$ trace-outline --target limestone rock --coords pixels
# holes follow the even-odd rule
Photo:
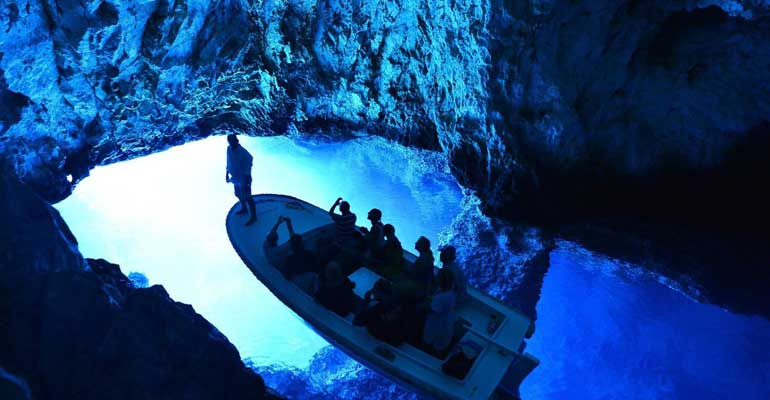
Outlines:
[[[33,399],[148,399],[262,399],[265,392],[263,380],[243,364],[235,347],[215,328],[188,305],[173,301],[162,287],[135,288],[118,266],[103,260],[84,260],[77,249],[77,243],[56,211],[28,188],[14,179],[0,174],[0,310],[0,365],[27,381]],[[0,383],[0,393],[7,388],[5,383]]]

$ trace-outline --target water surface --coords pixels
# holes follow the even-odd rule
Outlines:
[[[241,262],[228,240],[224,223],[229,208],[236,202],[231,185],[225,182],[226,141],[224,137],[212,137],[142,158],[94,169],[68,199],[56,205],[78,239],[82,253],[91,258],[103,258],[120,265],[124,273],[135,271],[144,273],[152,284],[162,284],[175,300],[190,304],[219,329],[235,344],[244,358],[248,357],[257,365],[281,364],[289,367],[306,368],[314,354],[327,344],[270,293]],[[383,211],[383,221],[394,225],[404,246],[411,246],[421,234],[435,242],[438,234],[459,211],[460,188],[448,173],[442,159],[435,154],[410,151],[377,138],[355,140],[335,144],[322,141],[296,141],[285,137],[259,138],[242,137],[241,141],[254,157],[252,193],[280,193],[298,197],[327,209],[340,196],[349,201],[361,224],[367,224],[366,213],[375,206]]]
[[[57,205],[80,242],[80,250],[89,258],[103,258],[119,264],[124,272],[142,271],[152,284],[163,284],[175,300],[192,304],[196,310],[219,328],[271,385],[294,398],[410,398],[415,396],[363,367],[322,340],[252,276],[230,246],[224,227],[226,213],[235,200],[231,185],[225,183],[225,138],[213,137],[138,159],[98,168],[76,188],[72,196]],[[770,399],[770,323],[762,318],[736,315],[713,306],[696,303],[640,269],[562,242],[551,255],[551,268],[546,274],[538,307],[537,331],[526,348],[543,362],[521,386],[524,399]],[[373,137],[338,143],[280,138],[242,138],[242,143],[254,156],[253,193],[287,193],[326,208],[340,195],[350,202],[361,223],[370,207],[381,208],[385,222],[394,224],[403,244],[410,247],[421,234],[436,242],[461,212],[462,192],[439,155],[407,149]],[[514,277],[500,276],[500,286]],[[483,264],[467,268],[492,268]]]

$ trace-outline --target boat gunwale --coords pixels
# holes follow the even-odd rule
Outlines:
[[[403,368],[396,367],[391,360],[386,359],[362,344],[354,338],[349,338],[343,334],[338,334],[324,321],[325,317],[316,317],[312,312],[304,312],[303,308],[294,301],[295,293],[284,293],[277,287],[279,282],[265,275],[260,268],[252,263],[238,244],[232,229],[232,224],[228,223],[238,202],[230,208],[226,218],[226,228],[229,240],[238,255],[257,279],[275,296],[285,305],[309,324],[312,329],[352,358],[371,369],[382,371],[392,379],[416,392],[443,399],[452,394],[432,382],[413,378],[411,374],[401,372]],[[492,296],[473,287],[469,286],[475,296],[483,297],[478,300],[485,304],[484,299],[509,312],[517,314],[532,323],[528,317],[515,308],[507,305]],[[493,335],[484,335],[474,331],[469,331],[489,344],[484,347],[484,352],[491,351],[490,346],[496,346],[514,354],[511,366],[523,353],[511,349],[495,341],[493,336],[500,332],[501,325]],[[410,354],[385,342],[379,341],[379,345],[386,346],[410,362],[430,371],[430,373],[438,375],[436,370]],[[252,198],[259,197],[277,197],[309,205],[323,211],[320,207],[306,201],[289,195],[269,193],[252,194]],[[454,379],[467,389],[468,382],[466,378],[471,376],[471,372],[479,365],[475,362],[464,379]],[[351,325],[349,321],[335,313],[328,311],[329,315],[347,325]],[[328,229],[328,225],[322,225],[303,233],[302,235]],[[267,266],[275,268],[264,253],[263,258]],[[297,288],[308,300],[313,301],[311,296]],[[492,393],[499,389],[499,381],[493,389]],[[415,256],[404,249],[405,254]],[[367,356],[358,355],[357,351],[361,352]],[[277,247],[284,247],[285,243]]]
[[[388,360],[359,344],[355,340],[351,340],[342,335],[337,334],[324,323],[320,317],[316,317],[311,313],[303,312],[301,308],[291,300],[291,294],[283,295],[273,287],[272,281],[259,271],[259,267],[254,266],[233,238],[231,226],[225,223],[229,239],[236,252],[249,269],[264,286],[285,305],[295,313],[308,322],[312,329],[352,358],[371,369],[384,371],[387,376],[416,392],[437,398],[446,398],[448,393],[430,384],[426,386],[424,381],[412,379],[408,374],[401,374],[402,369],[395,366]],[[265,193],[251,196],[273,196],[282,197],[308,204],[312,204],[288,195]],[[374,357],[362,357],[351,349],[356,349],[373,353]],[[347,320],[332,312],[328,313],[334,317],[338,318],[348,324]],[[228,213],[228,219],[237,205],[237,202]],[[383,342],[381,344],[394,348],[390,344]]]

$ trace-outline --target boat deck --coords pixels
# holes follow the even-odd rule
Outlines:
[[[313,298],[284,277],[270,262],[273,250],[267,256],[263,247],[264,240],[280,215],[291,218],[296,232],[306,237],[306,245],[314,238],[332,232],[333,226],[327,211],[300,200],[282,195],[255,195],[258,222],[248,227],[244,225],[246,217],[235,214],[237,204],[229,212],[226,225],[231,242],[239,255],[254,274],[271,292],[329,341],[360,362],[421,393],[440,398],[463,399],[486,399],[491,397],[513,361],[536,360],[530,356],[521,354],[518,350],[530,325],[527,317],[474,288],[468,288],[469,297],[455,312],[465,322],[461,341],[473,341],[482,349],[465,378],[460,380],[440,372],[443,360],[407,343],[395,347],[371,337],[365,328],[352,325],[352,315],[343,318],[315,302]],[[362,298],[380,276],[375,272],[363,266],[348,277],[356,283],[355,292]],[[278,250],[288,241],[288,233],[283,225],[279,230]],[[497,329],[487,329],[491,318],[496,319]],[[405,252],[406,259],[415,259],[412,254]]]

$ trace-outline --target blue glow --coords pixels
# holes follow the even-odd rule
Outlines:
[[[91,258],[104,258],[120,265],[124,273],[135,271],[145,274],[150,284],[162,284],[175,300],[188,303],[222,331],[237,346],[243,358],[249,358],[257,366],[280,364],[294,368],[306,368],[314,354],[327,344],[263,287],[238,258],[228,241],[224,225],[226,213],[235,201],[231,185],[225,182],[225,137],[214,137],[134,160],[97,168],[82,182],[68,199],[56,205],[79,240],[81,252]],[[349,201],[361,224],[366,223],[366,212],[375,206],[383,210],[384,220],[395,225],[404,246],[411,246],[420,235],[426,235],[436,244],[438,234],[460,210],[461,192],[439,155],[428,153],[415,157],[417,153],[389,144],[382,139],[361,139],[339,144],[300,142],[283,137],[255,139],[242,136],[241,142],[254,156],[253,193],[282,193],[299,197],[324,207],[330,206],[339,195]]]
[[[224,182],[225,139],[214,137],[143,158],[95,169],[67,200],[57,205],[79,240],[81,251],[90,258],[101,257],[120,264],[125,273],[136,271],[145,274],[151,284],[163,284],[176,300],[189,303],[223,332],[272,386],[293,398],[409,398],[413,395],[394,386],[328,345],[278,301],[246,269],[232,250],[224,230],[224,216],[234,200],[231,186]],[[552,266],[546,276],[538,309],[537,332],[526,348],[543,361],[521,388],[524,399],[683,399],[770,399],[770,322],[760,318],[735,315],[713,306],[696,303],[639,269],[592,253],[568,243],[562,243],[551,256]],[[381,208],[387,221],[394,224],[404,244],[409,246],[422,233],[438,243],[437,236],[448,234],[454,217],[463,218],[462,194],[439,155],[408,150],[375,137],[339,143],[314,142],[284,138],[241,138],[255,159],[253,192],[276,192],[297,196],[325,207],[339,195],[348,199],[361,220],[371,206]],[[471,268],[493,270],[491,265],[478,265]],[[512,277],[499,277],[500,285]]]
[[[694,302],[641,270],[590,252],[568,243],[562,243],[551,255],[551,266],[545,279],[538,308],[537,331],[526,349],[540,358],[541,364],[521,386],[524,399],[770,399],[770,322],[762,318],[736,315],[711,305]]]

